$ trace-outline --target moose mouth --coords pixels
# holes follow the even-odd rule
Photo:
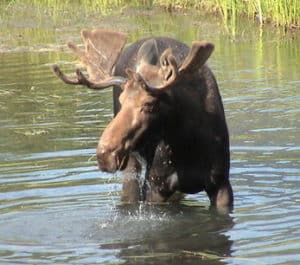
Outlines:
[[[117,156],[116,166],[116,170],[117,170],[121,171],[125,169],[127,165],[129,157],[129,154],[123,154],[122,156],[118,157]]]

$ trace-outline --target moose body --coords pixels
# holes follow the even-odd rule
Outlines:
[[[208,195],[212,205],[219,207],[230,207],[233,203],[233,195],[229,179],[230,156],[229,151],[229,139],[222,101],[214,75],[205,63],[213,50],[213,45],[205,42],[194,42],[191,48],[182,43],[170,38],[148,38],[136,42],[123,49],[127,37],[120,33],[97,29],[89,31],[85,29],[82,33],[86,48],[86,52],[82,51],[73,44],[68,46],[76,52],[87,67],[89,79],[85,77],[80,70],[76,71],[77,77],[73,78],[66,77],[56,65],[53,70],[65,83],[86,85],[91,88],[100,89],[113,85],[114,111],[115,117],[108,125],[102,134],[97,149],[97,157],[100,170],[110,172],[123,171],[123,189],[122,200],[129,202],[140,200],[152,202],[164,202],[169,200],[175,192],[188,193],[195,193],[205,190]],[[141,162],[140,158],[144,159],[146,167],[144,181],[140,186]]]

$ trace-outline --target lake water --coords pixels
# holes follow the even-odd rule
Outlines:
[[[170,14],[159,11],[127,10],[106,16],[90,12],[85,13],[78,8],[58,12],[57,16],[30,7],[8,7],[0,19],[0,260],[2,264],[231,264],[300,264],[300,139],[299,135],[300,101],[300,32],[284,32],[267,26],[262,29],[251,22],[230,29],[231,35],[217,18],[189,13]],[[210,209],[206,194],[202,193],[187,196],[183,201],[175,205],[122,205],[119,200],[119,192],[121,188],[121,176],[117,174],[107,174],[99,171],[96,164],[95,151],[100,134],[112,117],[112,101],[111,90],[93,91],[84,88],[65,85],[54,76],[49,67],[54,63],[58,63],[68,72],[73,72],[75,60],[64,44],[69,40],[80,43],[79,30],[85,27],[101,27],[110,28],[128,33],[130,42],[146,36],[162,35],[176,38],[189,44],[194,40],[205,39],[215,43],[216,49],[208,63],[217,77],[225,106],[231,141],[231,177],[235,198],[235,209],[230,215],[223,216]]]

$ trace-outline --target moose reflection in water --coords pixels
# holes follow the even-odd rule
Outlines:
[[[110,86],[114,86],[114,110],[115,116],[104,131],[100,139],[97,150],[97,157],[100,170],[108,172],[124,171],[122,201],[133,202],[139,200],[153,202],[164,202],[170,200],[175,192],[186,193],[195,193],[205,190],[208,195],[212,205],[222,208],[230,208],[233,204],[233,194],[229,179],[229,138],[222,101],[214,75],[205,64],[214,49],[213,43],[193,41],[191,48],[182,43],[170,38],[160,37],[142,39],[132,44],[123,50],[127,37],[121,33],[100,29],[82,30],[82,36],[85,46],[85,50],[78,48],[75,44],[69,43],[69,47],[79,56],[82,62],[87,68],[88,78],[77,68],[75,77],[66,77],[56,64],[53,69],[57,76],[66,83],[74,85],[84,85],[93,89],[103,89]],[[144,159],[146,163],[145,182],[139,186],[139,180],[142,168],[136,154]]]

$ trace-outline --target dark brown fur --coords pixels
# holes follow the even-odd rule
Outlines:
[[[171,89],[168,95],[161,99],[161,106],[162,112],[156,122],[140,140],[137,150],[145,159],[147,164],[146,179],[141,199],[153,201],[165,201],[176,191],[187,193],[194,193],[204,190],[209,194],[212,204],[217,204],[219,198],[219,205],[231,205],[233,200],[232,192],[229,180],[229,140],[222,102],[215,79],[208,67],[204,65],[198,72],[193,75],[189,76]],[[124,51],[116,64],[115,75],[125,76],[125,68],[135,68],[137,53],[139,48],[145,40],[141,40],[133,44]],[[159,55],[167,48],[171,47],[179,65],[188,53],[189,49],[186,45],[169,38],[156,38]],[[116,116],[120,109],[119,96],[122,90],[118,87],[114,87],[114,111]],[[178,183],[173,183],[167,178],[177,171],[178,176]]]

